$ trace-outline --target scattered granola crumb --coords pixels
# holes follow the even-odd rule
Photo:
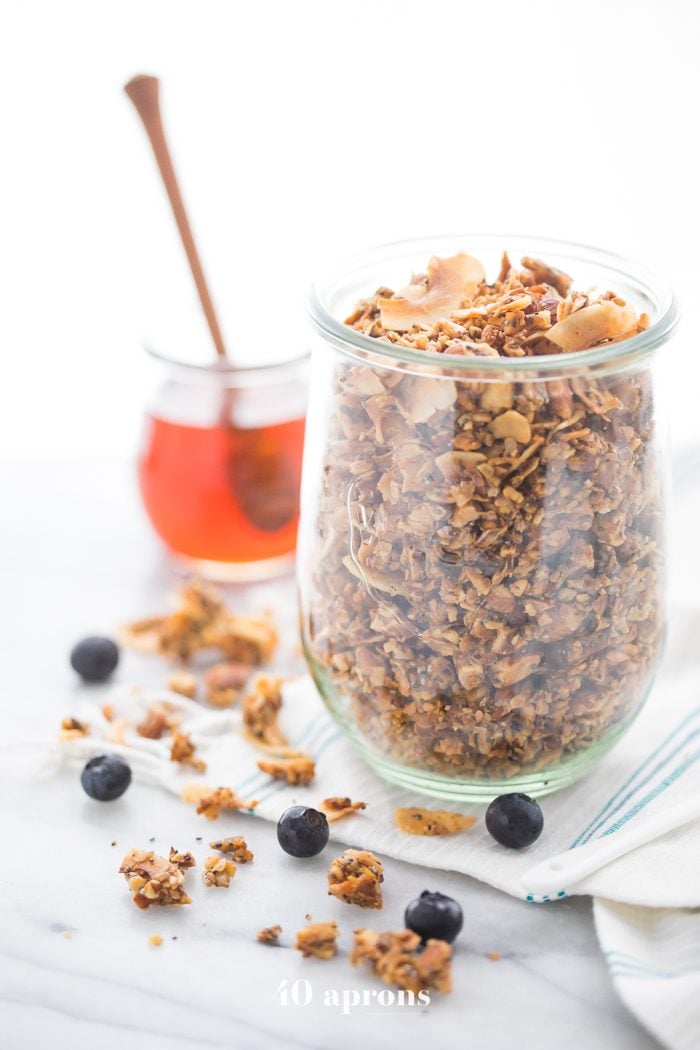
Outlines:
[[[307,922],[310,922],[312,919],[312,915],[311,913],[307,913],[304,917]]]
[[[167,684],[168,689],[173,692],[189,699],[195,699],[197,692],[197,679],[191,672],[185,669],[181,669],[171,673],[168,679]]]
[[[366,961],[372,971],[386,984],[392,984],[416,994],[421,990],[433,989],[439,992],[450,992],[452,987],[451,970],[452,948],[445,941],[430,939],[423,948],[420,936],[412,931],[380,932],[364,929],[354,930],[354,946],[350,955],[350,961],[354,966]]]
[[[159,934],[154,934],[149,937],[149,943],[151,946],[158,947],[163,944],[163,939]]]
[[[207,701],[214,706],[222,708],[231,706],[238,700],[250,674],[250,666],[245,664],[230,662],[224,662],[215,665],[205,672],[203,679]]]
[[[111,842],[111,846],[114,847],[119,844],[118,843],[117,840],[115,840]]]
[[[132,849],[125,856],[119,869],[120,873],[124,874],[130,888],[133,892],[133,901],[140,909],[146,909],[152,905],[177,906],[191,903],[191,899],[184,889],[184,872],[175,864],[151,851]]]
[[[291,785],[301,785],[310,783],[315,774],[315,763],[310,757],[301,755],[297,757],[259,760],[257,764],[260,770],[277,780],[282,780]]]
[[[249,862],[254,859],[254,854],[248,847],[244,837],[229,837],[210,842],[210,847],[230,856],[237,863],[241,864]]]
[[[72,939],[73,934],[73,930],[68,929],[63,931],[63,937],[66,939]]]
[[[255,743],[275,746],[289,743],[277,723],[282,704],[281,688],[282,678],[260,675],[253,684],[252,692],[245,697],[243,703],[243,721],[249,737]]]
[[[204,815],[209,820],[217,819],[222,810],[252,810],[258,805],[257,800],[246,801],[241,798],[229,787],[214,787],[191,783],[184,786],[181,792],[181,797],[185,803],[196,805],[198,814]]]
[[[169,732],[172,728],[171,721],[163,705],[159,705],[148,708],[141,722],[136,726],[136,730],[139,735],[145,738],[152,739],[159,739]]]
[[[104,717],[108,722],[113,722],[115,715],[113,707],[110,703],[107,702],[102,705],[101,710]]]
[[[170,847],[169,856],[169,861],[183,872],[191,868],[196,866],[196,861],[190,851],[183,853],[177,851],[174,847]]]
[[[205,772],[207,767],[205,762],[196,756],[196,749],[191,739],[189,734],[176,731],[172,734],[171,751],[170,757],[172,761],[189,766],[201,773]]]
[[[476,817],[443,810],[433,810],[413,807],[415,808],[399,808],[395,810],[395,817],[396,823],[400,830],[409,834],[421,836],[432,836],[452,834],[472,827],[477,821]]]
[[[319,808],[325,813],[329,822],[334,822],[339,820],[350,814],[366,809],[367,805],[365,802],[361,802],[353,803],[349,797],[338,796],[327,798],[321,803]]]
[[[262,943],[276,945],[282,932],[282,927],[279,925],[273,925],[273,926],[262,929],[257,933],[257,940]]]
[[[497,952],[493,951],[488,953],[487,954],[487,958],[493,961],[501,961],[501,955]]]
[[[381,886],[384,878],[383,865],[371,852],[348,849],[339,857],[333,860],[328,871],[329,894],[349,904],[355,904],[361,907],[380,909],[383,905]]]
[[[301,952],[305,958],[312,956],[322,959],[329,959],[336,955],[337,951],[336,941],[340,932],[336,922],[312,924],[297,932],[295,948]]]
[[[179,608],[172,614],[147,618],[128,624],[120,633],[122,643],[144,652],[157,653],[169,658],[187,661],[194,653],[204,649],[217,648],[232,661],[254,665],[267,662],[277,645],[277,632],[269,617],[238,616],[228,610],[219,591],[199,580],[187,584],[181,591]]]
[[[206,886],[213,887],[228,887],[237,870],[236,865],[224,857],[216,856],[208,856],[204,862],[203,879]]]
[[[66,739],[73,739],[88,736],[90,731],[88,724],[72,717],[66,717],[61,721],[60,734],[61,738]]]

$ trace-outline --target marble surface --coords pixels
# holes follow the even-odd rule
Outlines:
[[[657,1045],[618,1001],[596,942],[589,899],[574,899],[539,908],[524,904],[459,874],[431,876],[427,870],[387,860],[383,928],[400,927],[404,905],[424,888],[437,888],[461,900],[466,924],[455,951],[453,994],[423,1007],[388,1006],[373,1001],[344,1009],[324,1002],[329,991],[352,1004],[353,992],[380,991],[383,986],[347,963],[352,928],[375,920],[326,896],[324,875],[328,857],[298,863],[280,852],[272,827],[254,818],[229,817],[226,832],[245,833],[257,857],[252,865],[242,866],[229,890],[205,889],[197,872],[190,874],[194,902],[189,908],[136,910],[116,867],[128,847],[192,849],[200,860],[224,823],[210,825],[169,796],[137,783],[114,804],[102,805],[87,800],[74,775],[42,773],[35,747],[0,751],[6,774],[0,820],[3,848],[0,906],[0,1043],[8,1050],[96,1046],[102,1050],[215,1047],[255,1048],[456,1047],[538,1050],[651,1050]],[[0,741],[48,737],[83,692],[67,665],[71,643],[87,633],[109,632],[121,621],[159,609],[175,578],[140,514],[131,471],[118,463],[5,464],[0,469],[4,505],[0,566],[6,596],[1,611],[3,714]],[[308,913],[316,920],[337,919],[343,932],[340,956],[332,961],[304,960],[290,945]],[[256,606],[287,601],[289,622],[293,620],[293,583],[288,580],[236,597]],[[164,670],[156,662],[126,655],[119,677],[161,684]],[[282,947],[257,945],[254,932],[274,922],[283,925]],[[298,995],[312,994],[308,1006],[291,1002],[295,981]],[[160,948],[148,945],[152,933],[164,937]]]

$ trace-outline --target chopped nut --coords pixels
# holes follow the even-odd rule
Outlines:
[[[423,948],[420,936],[412,931],[380,932],[360,928],[354,932],[354,945],[349,959],[354,966],[366,962],[372,971],[386,984],[392,984],[416,994],[420,991],[433,989],[439,992],[450,992],[452,987],[451,970],[452,948],[445,941],[430,939]]]
[[[204,861],[203,880],[206,886],[213,887],[228,887],[237,870],[236,865],[224,857],[210,856]]]
[[[335,922],[310,924],[298,932],[296,936],[296,949],[302,952],[304,957],[314,956],[321,959],[331,959],[337,952],[336,941],[340,932]]]
[[[174,865],[182,871],[185,871],[197,865],[196,862],[191,852],[180,853],[173,847],[171,847],[169,853],[169,862]]]
[[[232,705],[240,696],[241,691],[247,682],[250,672],[250,666],[241,663],[225,662],[215,665],[206,672],[203,679],[208,702],[217,707],[227,707]]]
[[[401,831],[414,835],[423,836],[434,836],[451,834],[471,828],[477,821],[477,817],[441,810],[434,810],[418,808],[398,808],[395,812],[395,818],[397,825]]]
[[[248,848],[245,838],[241,837],[231,837],[210,842],[210,847],[231,856],[234,861],[240,864],[252,861],[255,855]]]
[[[217,819],[222,810],[252,810],[258,804],[256,800],[250,801],[244,801],[231,789],[227,787],[213,787],[197,784],[188,784],[182,789],[181,796],[186,803],[196,805],[196,812],[211,820]]]
[[[531,438],[531,427],[526,417],[514,410],[508,410],[492,419],[489,426],[495,437],[500,439],[511,438],[520,444],[527,444]]]
[[[282,932],[282,927],[279,925],[273,925],[273,926],[261,929],[257,934],[257,940],[262,943],[276,945]]]
[[[133,893],[133,901],[140,909],[146,909],[152,905],[171,906],[179,906],[191,903],[191,899],[183,888],[185,875],[179,866],[151,851],[132,849],[125,856],[119,869],[124,875]]]
[[[151,946],[158,947],[163,944],[163,937],[157,934],[154,934],[149,937],[149,943]]]
[[[269,659],[277,644],[277,631],[267,617],[236,616],[228,611],[220,594],[215,588],[195,580],[182,589],[180,608],[172,614],[148,618],[131,623],[122,629],[120,636],[123,643],[141,651],[161,654],[170,658],[186,661],[196,652],[209,648],[221,650],[229,659],[248,664],[261,664]]]
[[[206,762],[195,756],[196,749],[188,734],[180,732],[174,732],[172,736],[171,749],[171,761],[192,767],[199,772],[205,772],[207,767]]]
[[[257,764],[259,769],[275,779],[284,781],[290,785],[309,784],[315,775],[315,763],[311,758],[304,756],[299,757],[259,760]]]
[[[71,717],[67,717],[62,720],[60,732],[61,739],[72,739],[82,737],[89,735],[89,727],[87,723],[82,722],[75,718]]]
[[[486,957],[492,961],[501,961],[501,955],[497,952],[493,951],[488,953]]]
[[[253,741],[273,746],[286,745],[287,741],[278,724],[278,719],[282,704],[281,686],[282,679],[260,675],[253,684],[253,691],[244,698],[243,705],[243,721],[249,736]]]
[[[371,852],[348,849],[331,863],[328,874],[329,894],[349,904],[355,904],[361,907],[380,909],[383,905],[381,886],[384,877],[382,864]]]
[[[177,670],[169,676],[167,684],[169,690],[190,699],[195,699],[197,692],[197,679],[192,673],[186,670]]]
[[[320,809],[326,814],[329,823],[337,821],[348,815],[365,809],[367,805],[365,802],[361,802],[353,803],[349,797],[343,797],[342,796],[326,798],[320,805]]]

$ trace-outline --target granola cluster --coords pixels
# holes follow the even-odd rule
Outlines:
[[[662,632],[661,496],[650,381],[643,367],[598,377],[584,371],[570,378],[444,378],[346,360],[336,364],[320,500],[311,592],[305,613],[307,646],[318,677],[370,746],[404,764],[453,776],[505,778],[553,767],[606,738],[635,711],[653,671]],[[399,295],[385,288],[359,305],[346,323],[377,340],[442,354],[474,357],[476,376],[480,357],[546,357],[630,338],[649,323],[611,291],[598,296],[573,290],[568,276],[528,257],[518,269],[505,256],[497,279],[489,284],[478,262],[467,255],[435,261]]]
[[[355,931],[354,944],[350,957],[353,965],[367,964],[374,973],[386,984],[394,984],[415,994],[424,989],[431,989],[445,993],[452,989],[451,967],[452,949],[445,941],[430,939],[423,948],[419,935],[409,930],[380,932],[367,929],[359,929]]]
[[[311,924],[299,931],[296,936],[296,949],[302,952],[304,957],[313,956],[322,959],[327,960],[336,955],[337,949],[336,941],[340,933],[336,923],[332,922]]]
[[[142,911],[153,905],[168,906],[179,906],[191,903],[191,899],[184,889],[185,871],[195,863],[190,854],[180,854],[172,848],[168,860],[157,855],[152,851],[131,849],[124,858],[118,871],[124,875],[133,894],[133,901]]]
[[[381,887],[384,877],[384,870],[381,861],[369,851],[348,849],[341,856],[334,859],[328,871],[328,893],[349,904],[354,904],[364,908],[382,909],[383,903]]]

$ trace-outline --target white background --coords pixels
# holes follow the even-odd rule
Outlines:
[[[685,0],[609,2],[380,2],[189,0],[133,0],[47,3],[4,0],[0,9],[0,189],[0,335],[4,355],[0,399],[0,456],[123,457],[134,450],[147,381],[140,343],[147,334],[168,353],[186,338],[202,354],[209,352],[180,248],[144,134],[120,87],[136,71],[160,75],[167,130],[230,350],[239,359],[302,349],[306,340],[304,301],[308,283],[326,261],[375,243],[414,235],[465,230],[511,230],[585,241],[641,258],[673,284],[685,303],[685,327],[666,365],[676,389],[675,434],[680,443],[690,440],[700,426],[697,409],[698,349],[691,334],[698,271],[699,157],[698,7]]]

